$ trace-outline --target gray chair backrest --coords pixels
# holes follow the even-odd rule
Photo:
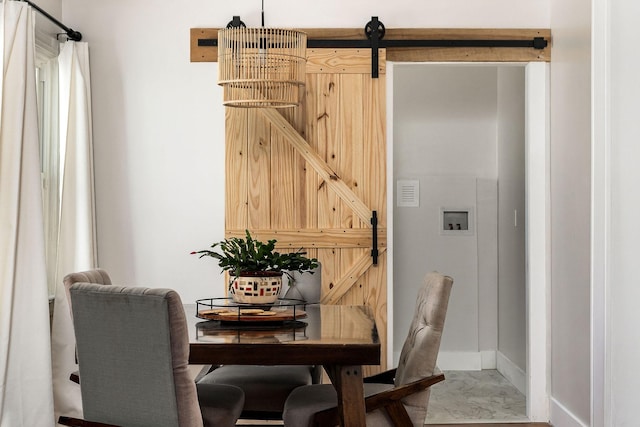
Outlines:
[[[71,312],[71,302],[69,292],[70,287],[75,283],[91,283],[105,285],[111,285],[112,283],[110,276],[105,270],[98,268],[81,272],[70,273],[64,277],[63,282],[67,299],[68,300]]]
[[[72,284],[81,282],[82,283],[91,283],[107,285],[113,284],[109,275],[104,269],[97,268],[90,270],[79,272],[71,273],[65,276],[63,280],[65,287],[69,288]]]
[[[395,379],[396,386],[406,384],[433,375],[436,365],[453,279],[436,272],[426,274],[424,284],[418,294],[415,312],[409,331],[401,352]],[[414,394],[403,400],[408,412],[414,423],[423,424],[429,399],[429,389],[422,392]]]
[[[84,416],[87,420],[132,427],[202,427],[203,423],[198,402],[196,387],[187,370],[189,348],[187,326],[182,303],[178,294],[173,290],[135,287],[106,286],[89,283],[74,283],[70,289],[81,380],[81,388]]]

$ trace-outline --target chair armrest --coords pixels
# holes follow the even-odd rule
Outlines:
[[[362,382],[366,383],[393,384],[394,384],[396,372],[396,368],[389,370],[364,378]]]
[[[429,376],[413,382],[381,392],[365,398],[366,411],[369,412],[384,406],[393,401],[398,401],[410,395],[424,390],[435,384],[444,380],[445,378],[444,374],[440,373],[440,374]]]
[[[81,419],[70,417],[60,416],[58,420],[58,424],[71,427],[120,427],[115,425],[96,422],[88,421]]]
[[[440,373],[404,385],[380,392],[365,398],[365,402],[366,412],[371,412],[377,409],[384,408],[396,426],[412,425],[405,408],[401,401],[402,398],[426,389],[435,384],[444,380],[445,378],[444,374]],[[337,408],[333,407],[316,413],[313,419],[314,426],[320,427],[330,425],[335,425],[339,422]]]

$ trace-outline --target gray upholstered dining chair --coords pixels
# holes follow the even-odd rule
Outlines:
[[[89,283],[74,283],[69,290],[71,299],[80,373],[84,420],[60,416],[59,424],[71,426],[175,427],[234,426],[242,410],[244,395],[241,389],[232,386],[208,384],[196,385],[188,371],[189,342],[185,314],[179,295],[173,290],[136,287],[105,286]]]
[[[71,317],[73,317],[72,312],[71,300],[69,293],[69,288],[75,283],[92,283],[102,285],[112,285],[112,280],[106,270],[98,268],[88,270],[79,272],[70,273],[65,276],[63,280],[63,284],[64,286]],[[70,373],[70,380],[76,383],[80,383],[79,373],[77,370]],[[211,369],[211,365],[201,365],[200,370],[202,375]]]
[[[367,426],[424,426],[431,385],[445,379],[443,374],[434,374],[451,288],[453,281],[450,277],[434,272],[426,275],[423,286],[418,294],[415,312],[409,332],[403,346],[397,368],[365,379],[364,390],[367,415],[366,420]],[[305,386],[298,388],[292,392],[286,402],[283,417],[285,426],[295,427],[318,426],[324,427],[337,424],[337,396],[332,384]]]
[[[221,384],[233,385],[242,388],[245,394],[245,403],[241,419],[263,419],[268,420],[281,419],[285,402],[291,391],[300,386],[320,383],[322,376],[322,367],[306,365],[284,365],[274,366],[252,365],[223,365],[215,368],[201,379],[198,383]],[[293,273],[295,283],[289,285],[285,297],[304,300],[310,303],[319,303],[321,287],[321,264],[311,273]]]

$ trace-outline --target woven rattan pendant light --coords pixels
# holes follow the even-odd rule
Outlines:
[[[224,87],[223,105],[233,107],[251,107],[278,108],[293,107],[300,104],[305,80],[306,52],[307,38],[305,33],[297,30],[289,29],[264,28],[264,8],[261,28],[247,28],[243,26],[231,27],[219,30],[218,37],[218,57],[219,75],[218,84]]]

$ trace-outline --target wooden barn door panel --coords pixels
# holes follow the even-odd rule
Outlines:
[[[386,368],[387,289],[386,276],[386,206],[385,71],[384,50],[380,56],[380,77],[373,80],[370,74],[370,51],[350,49],[310,50],[304,104],[299,108],[280,111],[269,109],[227,110],[227,143],[226,236],[243,236],[246,228],[259,239],[276,238],[280,250],[294,250],[303,248],[323,264],[322,302],[329,304],[365,304],[373,307],[383,350],[381,368]],[[372,265],[372,228],[370,220],[373,210],[377,211],[379,251],[378,264]],[[372,373],[381,369],[373,367],[366,370]]]

